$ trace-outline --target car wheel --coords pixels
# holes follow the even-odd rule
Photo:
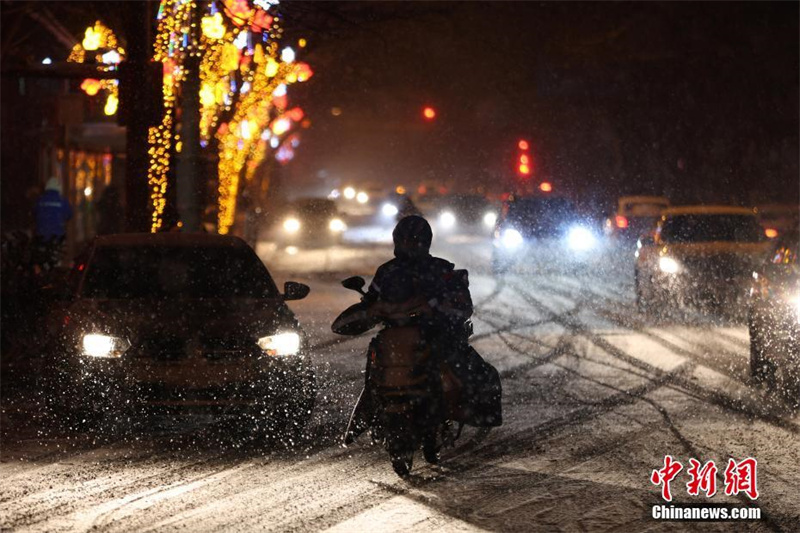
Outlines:
[[[774,369],[765,356],[764,341],[763,335],[760,324],[757,323],[757,318],[751,315],[748,322],[750,337],[750,373],[753,380],[757,382],[774,382]]]

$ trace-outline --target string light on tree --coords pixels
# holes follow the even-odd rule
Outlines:
[[[285,86],[292,83],[309,79],[313,73],[307,64],[296,62],[293,49],[290,54],[285,47],[280,53],[278,43],[281,37],[280,16],[274,12],[277,1],[218,0],[202,2],[192,2],[184,0],[162,0],[158,12],[159,26],[155,49],[155,59],[164,65],[165,121],[152,136],[150,185],[154,195],[153,232],[161,227],[161,196],[166,190],[172,122],[176,95],[180,94],[181,83],[185,76],[184,64],[190,53],[200,58],[200,144],[218,150],[218,232],[227,233],[235,218],[236,204],[242,178],[249,181],[269,151],[275,149],[276,135],[286,134],[291,127],[292,117],[280,123],[280,134],[269,130],[286,108]],[[191,31],[192,15],[199,17],[201,30],[198,42],[193,42]],[[285,93],[276,103],[274,93],[277,89]],[[167,94],[172,96],[167,106]]]
[[[124,58],[125,52],[120,45],[114,32],[100,21],[96,21],[93,25],[86,28],[83,40],[74,46],[68,58],[68,62],[85,63],[92,61],[98,65],[98,70],[105,71],[115,70]],[[88,78],[81,83],[80,88],[89,96],[95,96],[101,93],[105,96],[104,113],[110,116],[116,114],[118,106],[118,79],[105,79],[101,80]],[[87,52],[97,52],[91,55]]]

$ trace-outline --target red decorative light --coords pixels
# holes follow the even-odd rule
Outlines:
[[[520,150],[528,150],[529,148],[529,144],[528,142],[524,140],[520,140],[518,143],[518,146]]]

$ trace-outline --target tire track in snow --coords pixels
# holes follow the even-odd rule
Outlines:
[[[675,380],[675,384],[696,394],[701,398],[708,402],[731,411],[754,417],[775,426],[793,433],[800,433],[800,427],[796,424],[773,414],[766,405],[748,405],[743,399],[733,398],[718,391],[707,389],[688,379]],[[599,335],[593,332],[581,324],[567,320],[555,318],[568,329],[586,338],[594,344],[608,353],[640,369],[658,375],[663,375],[664,371],[624,352]],[[542,312],[557,318],[557,313],[551,310],[521,286],[516,286],[519,293],[528,303]],[[674,353],[693,360],[693,354],[683,348],[663,339],[659,339],[662,344]],[[648,333],[638,331],[629,325],[623,323],[619,325],[637,333]]]

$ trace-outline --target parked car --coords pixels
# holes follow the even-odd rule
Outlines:
[[[579,214],[573,203],[567,198],[555,196],[525,196],[511,198],[505,202],[494,232],[492,266],[494,273],[502,273],[507,271],[516,263],[524,262],[529,253],[534,247],[543,252],[546,257],[552,256],[562,265],[577,259],[583,259],[594,252],[598,244],[598,238],[591,223]]]
[[[51,394],[58,408],[88,420],[117,416],[134,410],[195,408],[250,416],[274,426],[279,423],[300,429],[309,418],[316,396],[315,373],[308,357],[307,336],[285,301],[302,299],[310,292],[306,285],[287,281],[281,294],[266,267],[247,244],[237,237],[202,234],[165,233],[157,234],[127,234],[98,237],[79,258],[46,323],[47,368],[52,372]]]
[[[436,203],[432,213],[432,220],[435,230],[441,233],[466,233],[490,235],[494,229],[498,218],[499,211],[498,207],[492,204],[485,196],[472,194],[442,196]]]
[[[750,364],[751,374],[754,379],[785,387],[797,386],[800,382],[800,263],[797,258],[800,251],[800,234],[795,231],[785,234],[777,240],[774,252],[770,254],[767,260],[754,271],[748,310],[748,323],[750,335]],[[796,396],[794,401],[800,401],[800,396]]]
[[[344,232],[348,228],[343,216],[337,209],[336,204],[333,200],[321,198],[307,198],[298,200],[288,206],[275,231],[275,239],[278,244],[284,246],[290,245],[308,247],[327,246],[340,243]]]
[[[626,196],[618,199],[617,209],[605,220],[604,231],[607,236],[622,243],[635,243],[638,238],[652,229],[660,218],[663,210],[669,207],[670,203],[667,198],[658,196]]]
[[[786,233],[795,234],[800,226],[800,207],[796,204],[770,204],[757,207],[759,221],[765,230],[765,234],[770,238],[775,238]]]
[[[770,247],[753,209],[727,206],[709,206],[699,205],[666,208],[653,233],[640,239],[637,244],[635,271],[635,288],[639,307],[650,312],[658,312],[673,305],[696,304],[701,306],[710,305],[718,309],[733,303],[731,310],[743,309],[752,272],[763,260]]]

